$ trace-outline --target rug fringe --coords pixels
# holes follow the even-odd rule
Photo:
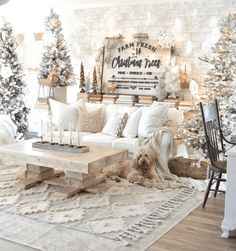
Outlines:
[[[188,197],[194,193],[194,189],[190,188],[182,188],[179,192],[154,210],[154,211],[144,218],[139,221],[117,236],[116,237],[115,239],[122,242],[124,246],[132,245],[132,241],[136,241],[141,238],[145,234],[146,234],[150,233],[152,229],[156,228],[161,225],[163,221],[167,220],[171,215],[171,213],[183,205],[183,204],[188,198]]]

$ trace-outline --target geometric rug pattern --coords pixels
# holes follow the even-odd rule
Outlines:
[[[96,194],[81,193],[74,196],[72,198],[66,199],[64,194],[60,193],[57,188],[43,184],[28,190],[19,189],[17,185],[17,175],[22,171],[22,167],[15,166],[10,168],[1,168],[0,173],[0,211],[12,215],[18,215],[28,220],[29,219],[39,222],[43,222],[61,228],[71,230],[79,234],[86,233],[87,242],[89,242],[89,236],[93,234],[93,238],[99,237],[98,246],[101,239],[110,240],[113,244],[108,250],[144,250],[148,247],[181,220],[201,203],[203,194],[191,188],[184,188],[160,190],[148,188],[130,183],[123,179],[119,182],[108,180],[104,183],[99,185],[103,192]],[[36,248],[42,248],[43,245],[28,243],[24,239],[23,244],[30,245]],[[80,251],[79,244],[77,242],[76,246]]]

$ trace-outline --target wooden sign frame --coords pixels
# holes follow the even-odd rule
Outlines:
[[[148,36],[134,37],[134,39],[130,41],[125,39],[121,36],[105,39],[102,55],[101,85],[103,88],[103,93],[110,93],[111,86],[117,86],[117,88],[112,92],[116,94],[147,95],[158,96],[162,91],[163,86],[162,79],[167,67],[171,61],[171,47],[167,48],[163,48],[159,43],[158,40],[149,39]]]

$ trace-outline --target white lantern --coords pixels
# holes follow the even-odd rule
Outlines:
[[[196,80],[191,80],[190,82],[189,89],[191,93],[192,96],[194,97],[198,97],[199,91],[199,86],[198,82],[194,81]]]

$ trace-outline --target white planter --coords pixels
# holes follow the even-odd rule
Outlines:
[[[77,100],[78,86],[76,85],[72,85],[74,86],[59,87],[55,87],[53,88],[54,94],[54,99],[61,102],[66,103],[71,103],[76,101]]]

